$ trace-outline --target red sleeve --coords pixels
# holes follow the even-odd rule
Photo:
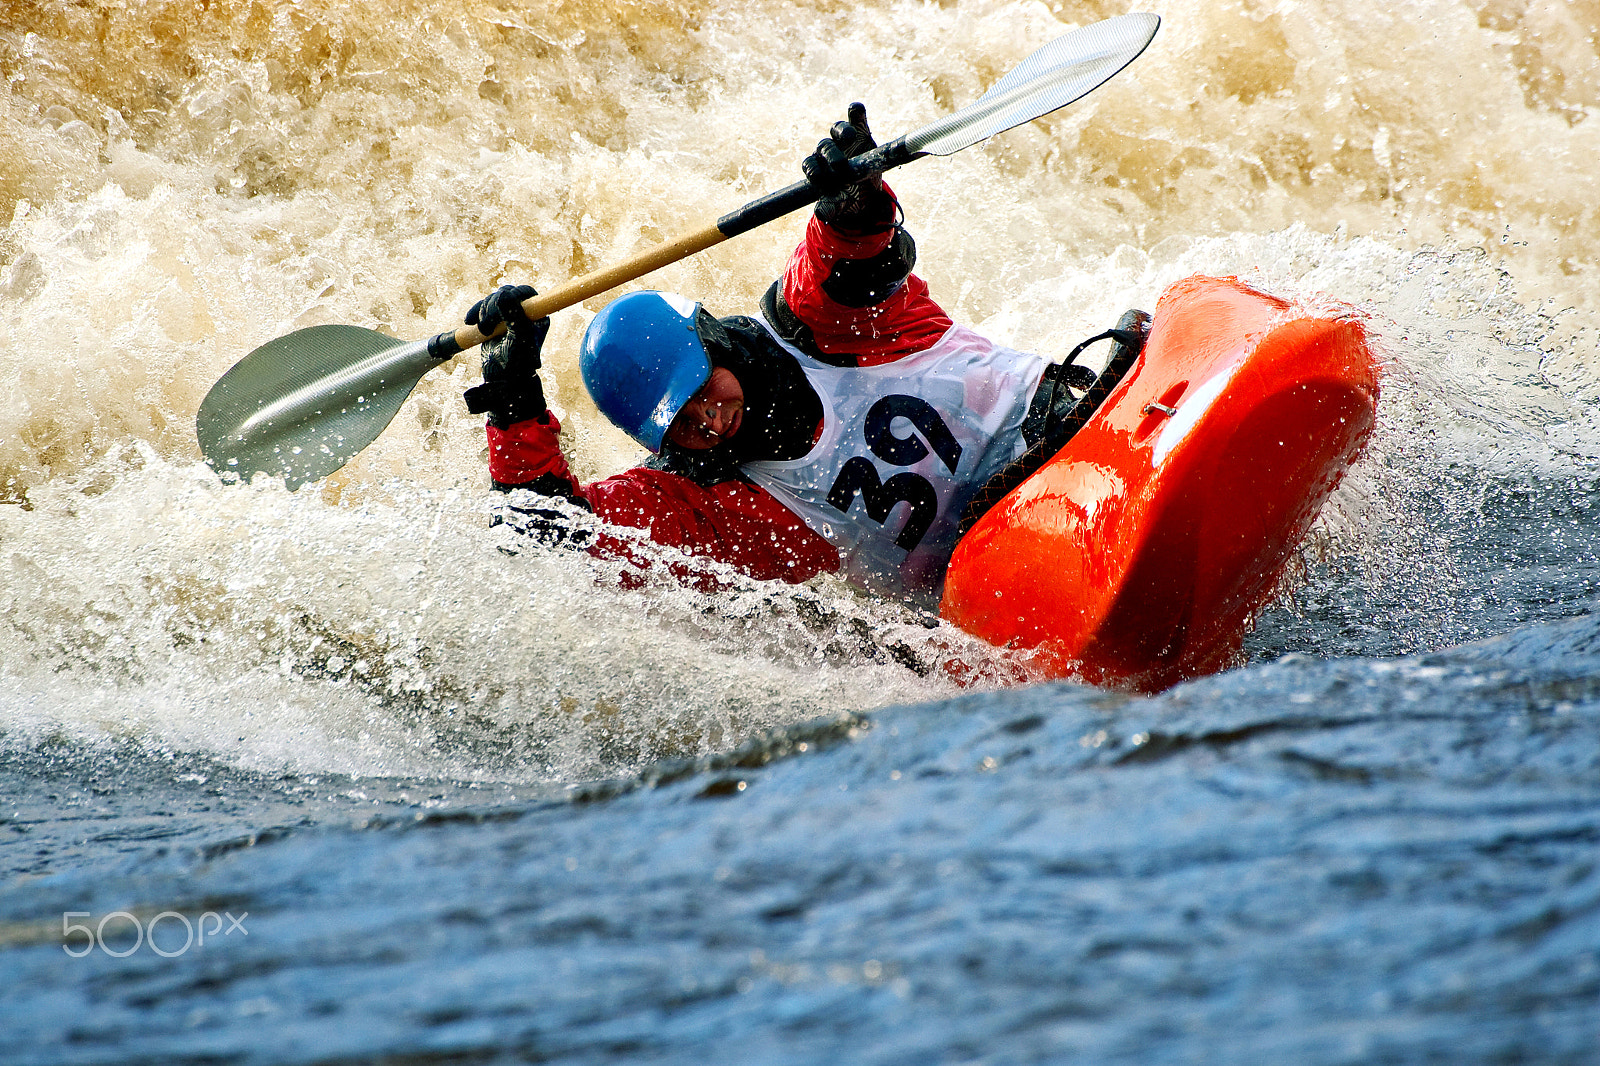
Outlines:
[[[518,422],[506,429],[487,426],[490,477],[501,486],[523,486],[549,474],[572,483],[575,493],[587,499],[597,516],[612,524],[645,530],[652,540],[694,556],[718,561],[757,579],[798,583],[839,568],[838,552],[766,491],[744,482],[730,481],[706,488],[673,473],[638,467],[578,489],[558,442],[560,423],[548,411],[541,417]],[[603,554],[627,557],[643,568],[650,565],[615,538],[604,538],[595,548]],[[699,582],[703,576],[685,573],[680,576]]]
[[[548,473],[576,484],[558,442],[560,422],[547,410],[540,417],[516,423],[505,429],[487,425],[489,474],[495,482],[504,486],[525,485]]]
[[[840,566],[837,551],[764,489],[735,480],[706,488],[673,473],[639,467],[582,487],[596,514],[612,524],[646,530],[652,540],[694,556],[716,560],[756,579],[799,583]]]
[[[926,283],[913,273],[895,294],[876,305],[856,309],[833,301],[821,288],[836,260],[868,258],[886,250],[892,237],[892,231],[870,234],[854,234],[825,225],[812,214],[808,222],[805,238],[793,253],[782,282],[783,301],[812,332],[817,345],[825,353],[855,355],[860,366],[883,363],[932,346],[954,323],[931,297]]]

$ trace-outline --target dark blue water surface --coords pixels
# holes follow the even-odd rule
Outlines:
[[[535,785],[262,773],[132,742],[14,744],[5,752],[0,901],[0,1058],[9,1063],[716,1061],[721,1062],[1595,1062],[1600,1054],[1600,616],[1592,615],[1596,537],[1585,483],[1525,483],[1479,493],[1472,523],[1456,527],[1447,616],[1404,630],[1405,590],[1348,558],[1313,567],[1293,604],[1270,611],[1249,642],[1253,664],[1145,699],[1056,682],[862,714],[845,709],[751,738],[722,755],[657,763],[612,780]],[[1410,655],[1395,644],[1450,636],[1450,627],[1500,630],[1499,635]]]

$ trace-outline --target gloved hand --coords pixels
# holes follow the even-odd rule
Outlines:
[[[471,413],[489,413],[489,423],[504,430],[515,423],[542,415],[547,409],[541,382],[537,373],[541,365],[542,346],[550,328],[550,319],[528,320],[520,305],[537,292],[529,285],[504,285],[476,303],[467,313],[465,321],[487,334],[492,333],[504,322],[506,331],[481,345],[483,384],[467,390],[463,396]]]
[[[855,102],[847,110],[847,120],[833,124],[828,137],[819,142],[816,151],[802,161],[801,168],[808,182],[824,192],[815,209],[816,216],[826,224],[866,232],[881,232],[893,225],[893,204],[884,190],[881,173],[853,183],[848,160],[878,147],[867,123],[866,111],[863,103]]]

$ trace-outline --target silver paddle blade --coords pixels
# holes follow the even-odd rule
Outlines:
[[[428,341],[404,342],[358,326],[326,325],[303,329],[259,347],[230,369],[207,394],[196,416],[196,435],[206,462],[222,476],[248,481],[257,473],[283,477],[290,490],[336,471],[375,439],[391,421],[422,376],[440,362],[427,353]]]
[[[1042,47],[989,89],[980,99],[956,113],[904,136],[905,146],[914,153],[949,155],[1072,103],[1114,76],[1142,53],[1159,29],[1160,17],[1149,13],[1130,13],[1075,30]]]

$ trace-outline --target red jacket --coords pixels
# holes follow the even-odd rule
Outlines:
[[[707,488],[669,472],[639,466],[585,486],[577,486],[557,442],[559,423],[548,411],[542,417],[513,424],[504,430],[488,426],[490,476],[501,485],[518,486],[550,474],[569,482],[601,518],[615,525],[647,530],[651,540],[697,557],[710,558],[757,579],[799,583],[839,567],[837,551],[765,490],[741,481],[726,481]],[[819,347],[828,352],[855,354],[862,366],[886,362],[932,346],[953,323],[928,295],[927,284],[913,274],[891,297],[877,305],[857,309],[834,302],[820,288],[834,260],[868,258],[886,248],[890,234],[851,235],[812,219],[784,274],[782,289],[786,303],[813,332]],[[591,550],[634,556],[617,542],[604,539]]]
[[[868,259],[886,250],[893,237],[892,228],[857,236],[826,226],[813,215],[809,220],[805,239],[795,250],[785,272],[781,289],[785,304],[811,329],[816,346],[828,354],[855,354],[858,366],[878,365],[931,347],[954,323],[931,298],[925,281],[913,274],[885,301],[863,309],[834,302],[821,288],[837,259]]]

